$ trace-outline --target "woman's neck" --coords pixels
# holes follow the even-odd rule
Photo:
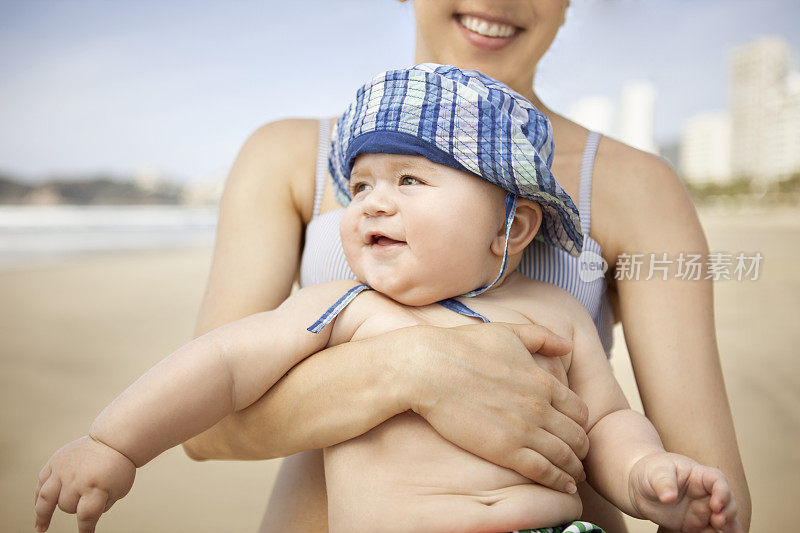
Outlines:
[[[538,109],[547,116],[553,126],[554,134],[554,141],[559,145],[566,146],[566,144],[560,142],[564,130],[574,131],[570,128],[571,122],[555,112],[548,107],[541,101],[536,93],[535,86],[535,70],[528,76],[515,80],[509,84],[507,80],[498,80],[507,84],[513,89],[527,99]],[[414,60],[416,64],[430,62],[440,63],[429,53],[417,35],[417,40]]]
[[[535,92],[535,88],[530,88],[527,93],[520,93],[534,105],[538,109],[547,116],[550,117],[553,113],[538,97]]]
[[[514,90],[533,103],[537,108],[549,117],[552,113],[541,101],[535,93],[534,87],[535,75],[535,70],[526,75],[511,81],[500,79],[497,80],[506,84]],[[415,64],[428,63],[443,63],[442,59],[437,59],[434,54],[430,53],[425,44],[421,39],[418,32],[416,38],[414,61]],[[455,64],[460,68],[466,68]],[[477,68],[473,66],[468,68]]]

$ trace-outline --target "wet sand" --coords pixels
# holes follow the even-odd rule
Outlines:
[[[210,249],[107,254],[59,261],[26,269],[0,273],[0,466],[0,514],[3,531],[33,531],[32,499],[37,472],[55,448],[83,434],[100,409],[143,371],[190,339],[210,261]],[[703,212],[702,216],[712,251],[761,252],[764,257],[759,281],[720,281],[715,288],[717,328],[723,367],[753,501],[753,532],[769,531],[790,514],[800,492],[793,483],[800,471],[800,297],[800,210],[782,209],[775,211]],[[100,520],[100,531],[256,531],[280,461],[192,463],[176,448],[139,470],[133,491]],[[612,362],[633,404],[639,405],[620,330]],[[74,517],[57,512],[51,531],[76,531]],[[655,526],[631,520],[631,533],[656,531]]]

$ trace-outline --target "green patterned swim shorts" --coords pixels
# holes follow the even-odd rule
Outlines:
[[[604,533],[604,531],[599,527],[587,522],[574,521],[572,523],[550,528],[528,529],[514,531],[513,533]]]

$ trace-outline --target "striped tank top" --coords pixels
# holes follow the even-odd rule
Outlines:
[[[608,298],[606,281],[600,270],[588,271],[592,267],[597,268],[602,257],[600,244],[590,237],[590,212],[592,171],[600,133],[590,132],[584,149],[580,175],[578,206],[584,238],[584,250],[580,258],[575,258],[563,250],[536,240],[532,241],[523,254],[518,270],[527,277],[556,285],[568,291],[584,305],[594,322],[606,353],[610,354],[613,338],[614,314]],[[328,176],[328,153],[330,145],[330,125],[328,120],[320,120],[315,194],[312,219],[306,227],[303,253],[301,259],[300,282],[301,287],[329,281],[344,279],[357,279],[346,262],[339,234],[339,225],[345,209],[339,209],[319,214],[325,183]]]

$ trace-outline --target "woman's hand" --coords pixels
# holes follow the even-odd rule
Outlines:
[[[453,328],[419,327],[419,341],[410,356],[409,373],[412,409],[427,420],[443,437],[464,449],[493,463],[516,471],[531,480],[559,491],[574,493],[576,483],[586,479],[581,462],[588,452],[588,439],[584,429],[588,416],[587,407],[579,397],[555,377],[564,370],[560,361],[538,357],[534,358],[532,354],[555,357],[569,353],[573,344],[541,326],[494,323]]]

